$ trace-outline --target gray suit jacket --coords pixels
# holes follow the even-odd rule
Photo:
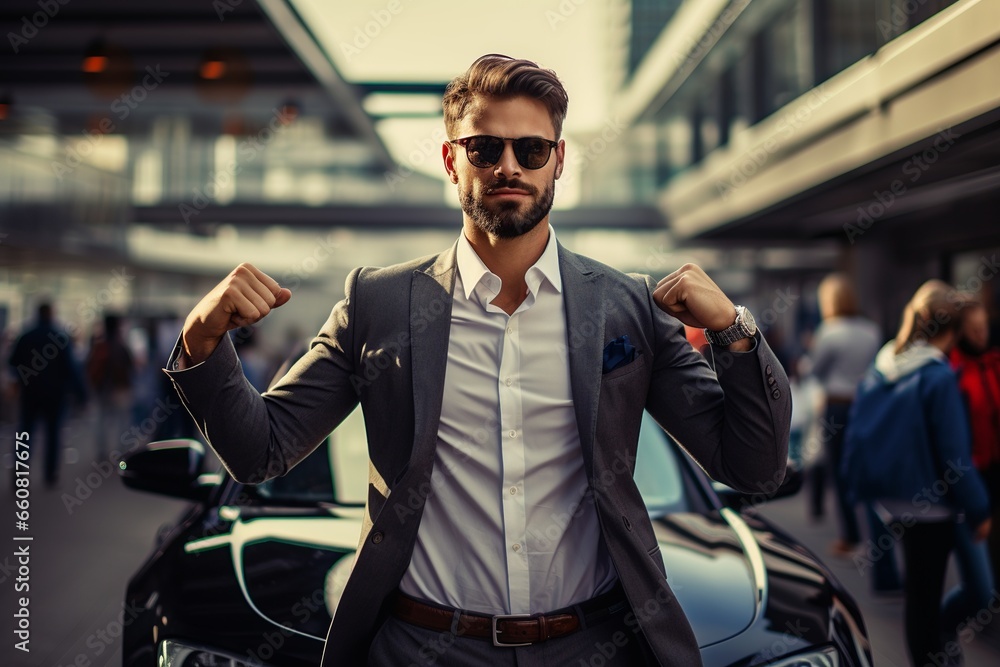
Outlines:
[[[254,484],[284,473],[304,458],[361,402],[367,431],[370,463],[369,493],[357,560],[328,634],[323,666],[364,664],[372,636],[386,613],[386,602],[408,566],[430,484],[445,379],[453,288],[457,269],[454,246],[442,254],[382,269],[356,268],[346,280],[346,298],[337,304],[310,348],[279,383],[261,396],[246,382],[228,336],[206,362],[188,370],[169,372],[183,402],[235,479]],[[662,666],[685,667],[701,664],[696,639],[670,588],[652,526],[632,476],[642,412],[647,411],[715,478],[738,489],[757,492],[784,477],[790,414],[788,383],[781,366],[759,333],[754,351],[735,355],[717,349],[718,376],[685,339],[682,324],[652,303],[653,280],[647,276],[628,275],[558,247],[569,340],[544,343],[568,360],[583,456],[604,540],[632,607],[631,627],[644,635]],[[603,350],[607,342],[626,334],[638,351],[635,361],[603,374]],[[628,462],[626,475],[619,460]]]

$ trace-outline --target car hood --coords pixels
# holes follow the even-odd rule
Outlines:
[[[242,594],[257,614],[295,632],[322,639],[353,566],[354,551],[361,528],[361,517],[341,512],[339,516],[319,517],[272,516],[245,521],[236,517],[229,532],[189,543],[185,549],[189,554],[222,548],[229,551]],[[689,619],[700,646],[705,647],[737,635],[752,623],[759,609],[761,578],[755,574],[753,554],[757,543],[740,536],[745,525],[737,514],[673,514],[653,520],[670,586]],[[312,614],[289,614],[290,602],[304,596],[315,602]]]
[[[737,514],[724,510],[719,514],[678,513],[655,519],[652,524],[660,546],[670,587],[689,620],[700,646],[706,647],[738,635],[752,624],[759,611],[764,586],[762,563],[757,545],[746,525]]]

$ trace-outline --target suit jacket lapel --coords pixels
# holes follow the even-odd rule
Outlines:
[[[582,448],[588,476],[593,477],[593,456],[599,396],[603,369],[602,364],[605,317],[604,303],[600,297],[600,279],[604,274],[583,264],[576,255],[564,249],[560,243],[559,248],[560,269],[563,286],[563,295],[566,314],[568,355],[572,393]]]
[[[451,249],[440,254],[428,269],[415,271],[412,279],[409,320],[411,347],[411,362],[414,408],[414,442],[409,466],[421,471],[426,464],[428,474],[435,447],[442,404],[450,331],[453,291],[457,272],[456,255],[457,242]]]

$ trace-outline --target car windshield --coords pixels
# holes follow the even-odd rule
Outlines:
[[[327,439],[317,450],[285,475],[259,485],[256,493],[273,504],[312,505],[323,502],[339,505],[363,505],[367,497],[368,475],[368,463],[365,428],[361,410],[356,409]],[[651,516],[656,517],[677,512],[689,511],[690,504],[682,470],[681,450],[672,443],[669,437],[656,423],[649,414],[644,413],[636,456],[635,480]]]
[[[362,410],[356,408],[333,433],[329,435],[319,448],[284,476],[275,478],[258,486],[257,494],[271,502],[278,504],[311,505],[321,502],[347,506],[364,505],[367,497],[368,472],[367,440]]]

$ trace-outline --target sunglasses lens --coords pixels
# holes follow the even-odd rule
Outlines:
[[[538,169],[544,166],[548,161],[551,151],[551,145],[546,141],[542,139],[529,137],[516,140],[513,143],[515,157],[522,166],[528,169]]]
[[[499,160],[502,154],[504,148],[504,144],[503,140],[497,137],[485,136],[477,136],[469,139],[466,145],[466,149],[469,161],[475,166],[481,168],[489,167],[495,165]]]

